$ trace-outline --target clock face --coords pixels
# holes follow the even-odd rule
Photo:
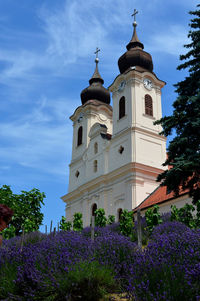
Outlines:
[[[153,89],[152,88],[152,81],[150,79],[146,78],[143,80],[144,87],[149,90]]]
[[[124,90],[126,83],[127,82],[123,81],[119,84],[118,91],[120,92]]]

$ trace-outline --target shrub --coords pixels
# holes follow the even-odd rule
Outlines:
[[[110,225],[114,223],[115,221],[115,216],[113,215],[109,215],[108,217],[107,224]]]
[[[189,227],[191,228],[195,228],[195,220],[192,213],[195,209],[193,205],[185,204],[184,207],[183,207],[179,209],[174,205],[171,206],[171,219],[172,221],[175,220],[183,223]]]
[[[102,208],[98,208],[100,209],[95,210],[95,226],[104,227],[106,226],[107,218],[106,220],[105,214],[105,210]]]
[[[196,211],[197,211],[196,215],[196,219],[195,222],[196,228],[199,228],[200,226],[200,200],[198,200],[195,205],[196,207]]]
[[[79,212],[74,214],[73,223],[73,230],[76,231],[81,231],[83,228],[82,213]]]
[[[62,220],[61,218],[59,229],[62,230],[66,231],[70,231],[72,226],[72,222],[70,221],[66,221],[66,219],[63,215],[62,218]]]
[[[163,222],[162,221],[159,211],[159,207],[158,205],[154,205],[153,207],[148,209],[145,213],[145,215],[147,226],[150,232],[151,233],[154,227],[159,224]]]
[[[197,300],[200,292],[199,277],[200,245],[200,231],[195,231],[190,229],[183,224],[176,222],[171,222],[157,226],[152,232],[155,236],[144,251],[137,256],[134,265],[129,267],[129,283],[126,290],[130,292],[131,297],[137,300],[182,300],[186,301],[191,300]]]
[[[184,224],[180,222],[176,221],[170,221],[163,223],[154,228],[152,232],[151,239],[155,241],[155,240],[160,239],[160,235],[166,234],[164,235],[166,235],[175,233],[179,235],[184,235],[184,232],[187,231],[188,231],[188,227]]]
[[[131,236],[132,232],[133,232],[134,220],[133,212],[132,211],[128,212],[128,210],[124,209],[122,212],[120,219],[120,231],[123,235],[127,236]]]
[[[67,291],[69,295],[69,300],[89,300],[93,301],[94,300],[98,300],[108,293],[118,288],[116,282],[114,278],[114,274],[113,270],[109,267],[104,266],[100,265],[97,261],[93,261],[89,262],[85,260],[84,262],[80,262],[70,268],[68,273],[65,278],[62,278],[62,282],[65,287],[62,291]]]
[[[8,297],[9,294],[16,294],[18,289],[14,281],[16,279],[17,271],[17,267],[16,263],[9,263],[7,260],[6,262],[5,260],[4,265],[1,266],[0,271],[0,300],[7,300],[6,297]]]

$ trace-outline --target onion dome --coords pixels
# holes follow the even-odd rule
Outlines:
[[[96,67],[93,75],[89,81],[90,86],[84,89],[81,93],[81,98],[82,104],[84,104],[89,100],[98,100],[104,103],[109,104],[110,104],[110,93],[107,89],[103,87],[104,81],[101,77],[98,70],[98,66],[99,60],[97,56],[95,60],[96,66]]]
[[[119,58],[118,63],[119,69],[121,74],[123,73],[131,67],[138,66],[147,71],[153,72],[153,64],[151,55],[143,50],[144,49],[144,45],[142,44],[138,38],[136,31],[136,28],[137,24],[135,20],[133,24],[134,29],[132,38],[125,48],[127,48],[127,52],[126,52]]]

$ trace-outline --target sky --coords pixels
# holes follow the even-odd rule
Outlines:
[[[162,108],[163,116],[172,114],[173,109],[172,105],[177,96],[173,85],[185,78],[188,72],[175,70],[180,63],[178,55],[187,53],[183,45],[189,43],[187,36],[191,17],[188,12],[195,9],[199,1],[193,0],[103,0],[99,1],[85,0],[0,0],[0,186],[9,185],[14,193],[18,194],[23,190],[28,191],[35,188],[46,194],[41,210],[44,215],[43,223],[39,230],[44,233],[46,224],[49,233],[51,219],[55,228],[65,213],[65,203],[59,198],[67,193],[68,188],[69,170],[68,166],[71,160],[72,140],[72,123],[69,118],[77,107],[81,105],[80,94],[83,89],[87,87],[95,68],[94,55],[96,47],[100,47],[99,60],[99,71],[104,81],[104,86],[108,87],[119,73],[117,62],[120,56],[126,51],[126,47],[132,36],[133,29],[132,25],[133,19],[131,15],[136,7],[139,12],[137,16],[137,33],[140,40],[144,45],[144,50],[152,55],[154,70],[157,77],[167,83],[162,92]]]

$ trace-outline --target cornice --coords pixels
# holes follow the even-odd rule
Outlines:
[[[136,126],[131,127],[132,130],[139,133],[142,133],[149,136],[150,137],[154,137],[158,138],[158,136],[160,140],[165,141],[167,140],[167,138],[158,134],[159,133],[155,133],[146,129],[141,128]]]
[[[112,136],[112,141],[113,141],[119,138],[120,137],[125,135],[131,131],[138,132],[138,133],[142,133],[149,136],[150,137],[154,137],[158,138],[159,136],[159,140],[166,141],[167,139],[167,138],[162,136],[157,133],[155,133],[151,131],[144,129],[141,128],[136,126],[132,126],[130,127],[129,127],[119,132]]]
[[[82,196],[83,194],[87,192],[95,189],[99,189],[100,185],[102,185],[101,190],[105,185],[107,186],[109,182],[113,182],[118,179],[128,174],[130,174],[131,175],[127,177],[126,181],[128,181],[132,179],[132,181],[136,181],[141,184],[141,180],[138,179],[138,177],[144,176],[148,178],[149,179],[157,177],[157,175],[164,171],[163,170],[142,164],[133,162],[130,163],[126,164],[126,165],[114,170],[107,174],[103,175],[91,180],[88,182],[80,186],[74,190],[63,196],[61,198],[64,202],[68,202],[72,200]]]

